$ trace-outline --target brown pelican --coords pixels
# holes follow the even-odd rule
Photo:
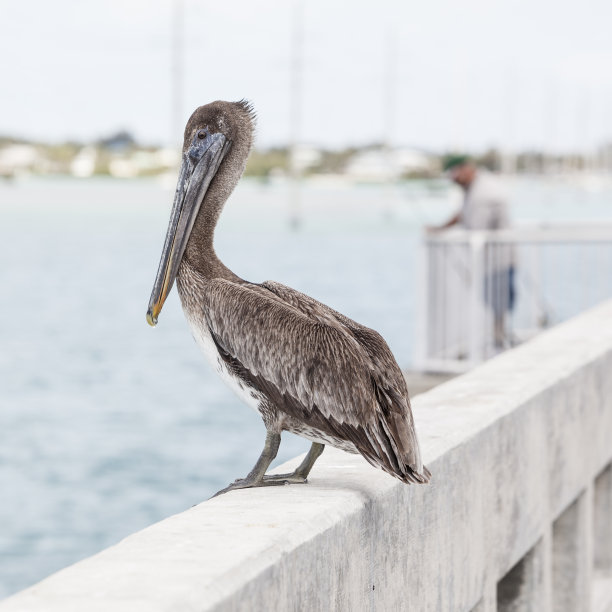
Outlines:
[[[250,473],[222,490],[304,482],[326,443],[351,453],[360,453],[369,462],[406,483],[427,483],[431,474],[422,463],[405,381],[388,345],[378,333],[359,324],[310,297],[276,282],[251,283],[238,277],[219,260],[213,246],[214,230],[223,206],[242,175],[252,145],[255,119],[253,109],[247,101],[233,102],[219,101],[197,108],[188,121],[184,135],[183,160],[164,246],[147,313],[147,320],[153,327],[176,277],[184,312],[195,338],[217,372],[240,397],[260,413],[267,431],[264,449]],[[303,462],[292,474],[266,475],[266,471],[278,452],[281,431],[293,432],[313,442]]]

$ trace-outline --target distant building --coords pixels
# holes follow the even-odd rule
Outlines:
[[[319,164],[322,158],[321,151],[316,148],[305,145],[297,145],[290,153],[290,166],[300,173],[301,173]]]
[[[180,160],[180,151],[176,149],[171,149],[148,150],[138,150],[126,156],[115,156],[110,160],[108,168],[111,176],[119,178],[131,178],[142,175],[152,175],[161,173],[178,167]]]
[[[412,173],[425,173],[431,169],[432,164],[428,156],[421,152],[410,149],[394,149],[389,151],[379,148],[360,151],[353,156],[346,165],[345,174],[353,179],[380,182],[396,179],[404,175]]]
[[[0,149],[0,176],[10,177],[20,173],[34,170],[42,162],[42,158],[36,147],[26,144],[11,144]]]
[[[113,153],[124,153],[135,146],[136,142],[133,136],[129,132],[122,130],[108,137],[102,139],[98,141],[98,146],[107,150]]]
[[[80,178],[87,178],[93,175],[95,170],[97,158],[97,152],[95,148],[91,146],[87,146],[82,148],[70,163],[70,173],[74,176]]]

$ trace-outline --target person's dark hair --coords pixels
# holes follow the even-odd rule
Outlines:
[[[448,155],[443,158],[443,163],[442,165],[444,173],[458,166],[460,166],[470,162],[471,160],[468,155],[452,154],[453,155]]]

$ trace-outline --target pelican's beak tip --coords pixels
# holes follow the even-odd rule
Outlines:
[[[149,309],[147,312],[146,317],[147,322],[151,327],[155,327],[157,325],[158,319],[155,315],[154,317],[152,310]]]

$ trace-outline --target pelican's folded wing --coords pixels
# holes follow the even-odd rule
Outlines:
[[[395,400],[393,404],[395,409],[403,411],[407,419],[413,424],[413,420],[406,381],[389,347],[384,339],[378,332],[355,321],[309,296],[275,281],[267,281],[259,285],[267,289],[286,303],[299,310],[311,318],[325,322],[331,321],[342,326],[351,333],[369,359],[369,365],[376,379],[377,385],[381,386],[388,394],[394,396]]]
[[[303,309],[277,295],[269,295],[261,286],[216,279],[208,284],[206,295],[206,313],[207,323],[221,356],[236,373],[264,393],[277,409],[326,433],[352,442],[367,460],[406,481],[420,482],[428,478],[423,469],[407,398],[386,382],[363,346],[343,324],[334,317],[308,315]]]

